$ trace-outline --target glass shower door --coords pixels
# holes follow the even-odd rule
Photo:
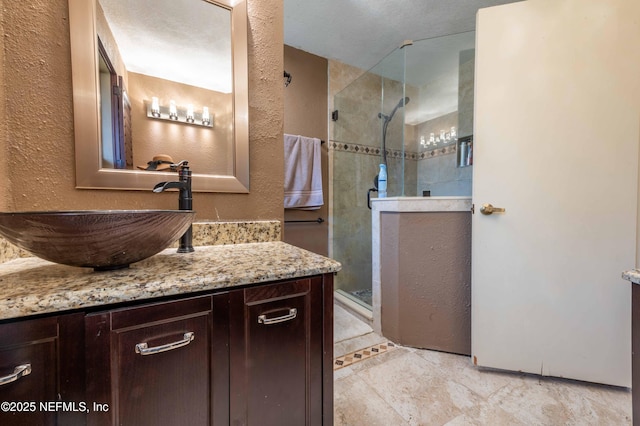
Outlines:
[[[342,271],[336,276],[335,286],[338,293],[370,310],[372,302],[371,215],[368,199],[377,197],[377,177],[380,165],[386,162],[388,175],[387,197],[402,196],[404,189],[404,150],[403,146],[404,128],[404,106],[406,102],[404,94],[403,71],[404,52],[396,50],[377,65],[354,81],[334,97],[334,106],[339,115],[333,123],[333,137],[329,149],[331,173],[330,183],[331,201],[330,256],[342,263]]]

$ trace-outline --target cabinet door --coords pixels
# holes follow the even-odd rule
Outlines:
[[[101,334],[100,328],[110,323],[109,338],[99,342],[96,348],[101,351],[102,357],[91,360],[91,374],[108,370],[108,377],[89,379],[95,381],[88,388],[90,399],[109,403],[108,413],[93,412],[90,416],[91,424],[144,425],[211,425],[211,405],[212,357],[211,352],[212,298],[208,296],[120,310],[87,318],[87,328],[92,337]]]
[[[317,425],[322,423],[322,362],[323,308],[322,279],[318,277],[255,287],[231,293],[231,404],[232,424],[255,425]]]
[[[84,403],[84,394],[83,383],[84,371],[82,359],[83,350],[82,315],[68,315],[29,320],[12,321],[0,325],[0,384],[0,401],[8,405],[0,411],[0,425],[48,425],[63,424],[68,425],[85,424],[85,410],[80,403]],[[70,360],[72,365],[63,365],[65,360]]]
[[[0,376],[6,380],[14,380],[0,386],[0,400],[9,402],[14,405],[9,412],[0,411],[0,424],[23,425],[56,425],[56,411],[48,412],[40,410],[40,402],[49,401],[56,401],[58,386],[57,355],[57,345],[58,335],[56,318],[50,318],[6,324],[0,327]],[[27,407],[25,412],[24,403],[34,402],[37,407]]]

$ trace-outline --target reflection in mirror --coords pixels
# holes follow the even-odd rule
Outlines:
[[[148,163],[158,156],[167,156],[175,161],[188,160],[194,175],[194,191],[248,192],[248,129],[246,2],[230,5],[228,0],[214,1],[196,0],[168,1],[146,0],[69,0],[71,29],[74,100],[74,118],[76,134],[76,164],[77,188],[150,189],[155,182],[167,178],[168,172],[149,171]]]

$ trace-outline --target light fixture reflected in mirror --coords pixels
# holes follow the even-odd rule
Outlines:
[[[177,109],[176,104],[174,100],[170,100],[169,113],[169,119],[178,121]]]
[[[188,104],[187,107],[186,117],[186,121],[189,123],[193,123],[195,122],[194,109],[193,104]]]
[[[160,118],[160,112],[159,101],[157,97],[152,97],[151,113],[153,117]]]
[[[170,120],[175,122],[213,128],[213,122],[208,107],[203,107],[202,113],[195,112],[193,104],[188,104],[186,108],[179,107],[174,100],[170,100],[169,107],[161,106],[158,97],[152,97],[152,101],[150,103],[146,101],[147,107],[147,117],[162,120]]]
[[[450,132],[446,132],[445,130],[440,130],[439,136],[432,132],[429,135],[428,141],[422,134],[420,137],[420,146],[424,148],[436,147],[440,144],[446,145],[451,143],[457,141],[457,132],[455,126],[452,126]]]

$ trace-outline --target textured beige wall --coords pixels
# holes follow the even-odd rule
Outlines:
[[[0,98],[5,101],[0,108],[0,143],[4,151],[0,160],[2,177],[0,207],[5,210],[177,208],[177,197],[175,193],[157,194],[141,191],[75,190],[73,113],[68,10],[67,0],[33,0],[28,2],[5,2],[1,12],[3,25],[0,31],[5,48],[0,50],[2,65],[0,69]],[[197,220],[210,220],[283,219],[283,150],[282,146],[283,110],[283,0],[248,0],[250,160],[250,194],[222,194],[194,193],[194,207],[198,213]]]
[[[8,140],[6,114],[5,76],[5,36],[0,37],[0,159],[7,158],[8,152]],[[8,197],[8,184],[0,184],[0,211],[6,210]],[[8,182],[8,176],[7,167],[0,167],[0,182]],[[4,7],[0,7],[0,22],[4,22]],[[0,26],[0,35],[3,35],[2,26]]]
[[[284,223],[284,241],[322,255],[328,254],[328,195],[328,108],[327,104],[328,80],[327,75],[328,63],[327,59],[285,45],[284,50],[284,69],[292,75],[292,82],[284,91],[284,133],[320,138],[326,142],[322,144],[321,157],[324,206],[317,210],[309,211],[288,209],[284,211],[285,220],[315,220],[320,217],[326,221],[322,224],[314,223]]]
[[[462,354],[470,355],[471,337],[471,212],[382,212],[380,219],[380,255],[382,259],[380,277],[382,283],[381,302],[383,307],[381,321],[383,335],[399,344]]]
[[[195,173],[228,175],[233,173],[233,149],[227,142],[233,135],[231,124],[233,113],[232,107],[233,103],[232,94],[227,94],[136,73],[129,72],[129,97],[131,104],[133,142],[133,160],[135,166],[144,165],[158,154],[170,155],[174,161],[188,160],[191,171]],[[161,106],[168,107],[171,100],[175,100],[178,109],[185,110],[188,103],[192,103],[196,114],[201,113],[203,106],[208,106],[213,118],[213,128],[203,127],[185,124],[177,124],[171,121],[151,119],[147,117],[147,106],[153,96],[157,96]]]

